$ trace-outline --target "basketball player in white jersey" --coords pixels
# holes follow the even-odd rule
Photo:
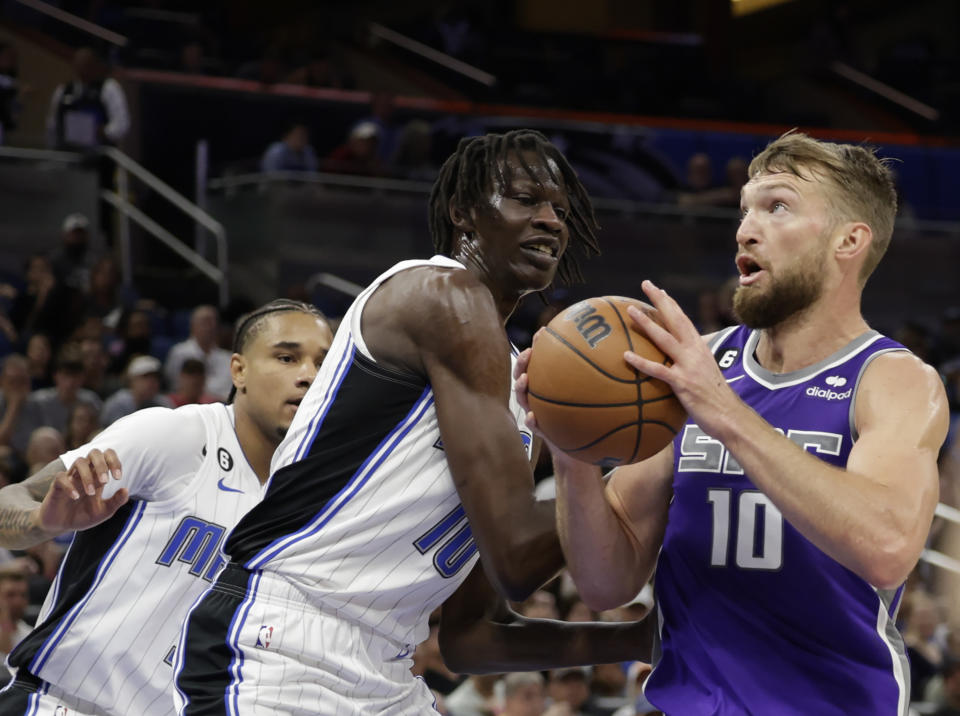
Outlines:
[[[431,196],[430,223],[437,256],[430,260],[400,262],[363,291],[345,315],[328,357],[275,456],[264,500],[239,522],[224,545],[230,563],[186,619],[177,658],[177,691],[181,714],[293,714],[422,716],[433,711],[429,689],[410,675],[413,649],[428,635],[428,614],[452,595],[477,562],[499,595],[521,602],[562,564],[551,503],[536,503],[529,460],[530,434],[511,392],[511,350],[503,325],[524,295],[580,276],[568,243],[589,254],[596,251],[596,224],[589,198],[564,156],[538,132],[517,131],[463,140],[442,169]],[[544,663],[564,658],[563,650],[543,642],[539,655],[523,654]],[[458,607],[468,612],[468,595],[458,592]]]
[[[172,682],[173,653],[182,618],[223,565],[220,549],[225,534],[260,498],[273,456],[333,339],[328,325],[317,309],[295,301],[277,300],[245,316],[238,325],[231,365],[236,394],[233,404],[188,405],[175,410],[154,408],[137,412],[110,426],[84,447],[68,452],[23,483],[0,490],[0,545],[21,548],[72,530],[77,530],[37,620],[36,628],[10,654],[9,665],[18,669],[15,678],[0,693],[0,714],[167,716],[173,711]]]

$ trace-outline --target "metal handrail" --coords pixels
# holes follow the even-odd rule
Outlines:
[[[221,223],[130,157],[113,147],[101,147],[93,152],[94,156],[104,156],[118,167],[117,192],[102,189],[98,196],[119,210],[123,218],[120,230],[121,266],[125,285],[130,285],[132,274],[129,229],[131,219],[199,270],[218,285],[220,303],[222,307],[229,301],[229,290],[227,278],[228,254],[226,231]],[[183,212],[198,225],[213,234],[216,246],[216,266],[199,253],[144,214],[134,205],[127,200],[128,175],[132,175]],[[73,152],[0,146],[0,158],[21,159],[35,161],[52,161],[79,165],[90,160],[90,153]]]
[[[218,284],[221,307],[227,303],[229,294],[227,279],[228,258],[226,232],[223,225],[199,207],[127,155],[112,147],[101,148],[102,154],[114,161],[121,171],[118,180],[118,186],[121,190],[118,198],[127,205],[133,207],[126,199],[126,173],[128,172],[186,214],[198,225],[208,230],[215,239],[218,269],[216,278],[205,269],[198,259],[207,263],[200,254],[188,248],[186,244],[167,232],[167,236],[181,245],[181,249],[175,249],[179,255],[198,268]],[[125,219],[133,218],[133,214],[122,210]],[[125,229],[123,234],[124,241],[128,240]],[[109,201],[104,191],[103,198]],[[151,232],[159,239],[157,233]]]
[[[94,36],[118,46],[125,47],[129,42],[128,38],[59,8],[41,0],[15,0],[21,4]]]
[[[375,191],[390,191],[429,194],[433,186],[432,182],[394,178],[370,177],[322,172],[290,171],[248,172],[207,179],[206,188],[212,191],[220,190],[227,192],[245,187],[276,183],[320,184],[341,187],[369,189]],[[667,202],[645,202],[628,199],[593,197],[592,204],[596,210],[626,214],[643,214],[683,218],[728,220],[738,221],[741,213],[735,208],[703,206],[681,206]],[[897,229],[950,233],[960,233],[960,222],[943,220],[917,219],[909,217],[899,217],[894,221]]]
[[[284,183],[312,183],[353,188],[398,191],[430,194],[433,183],[412,180],[377,177],[369,177],[319,172],[283,171],[273,171],[269,172],[250,172],[209,179],[206,186],[212,190],[226,190],[275,182]]]
[[[84,155],[76,152],[72,152],[27,148],[4,146],[0,146],[0,157],[5,157],[15,159],[20,159],[42,161],[51,161],[67,163],[81,163],[86,160]]]
[[[411,38],[378,23],[371,22],[369,26],[371,35],[392,43],[446,68],[462,75],[488,87],[492,87],[497,84],[497,78],[493,75]]]
[[[225,283],[225,273],[201,255],[187,246],[170,232],[148,216],[137,207],[113,191],[104,190],[101,195],[103,199],[134,221],[184,259],[195,266],[213,281],[224,287]],[[221,288],[221,303],[226,304],[227,295]]]

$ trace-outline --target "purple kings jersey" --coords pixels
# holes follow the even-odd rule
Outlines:
[[[689,420],[674,442],[674,494],[655,578],[660,638],[654,653],[654,669],[643,690],[649,701],[670,716],[744,715],[809,716],[905,716],[909,699],[909,673],[904,646],[894,622],[902,590],[878,590],[818,549],[784,520],[776,506],[756,488],[727,449]],[[872,358],[904,347],[874,331],[867,332],[830,357],[806,369],[778,375],[763,369],[753,356],[760,334],[741,326],[727,329],[715,337],[711,347],[731,389],[775,428],[820,459],[843,468],[856,437],[852,410],[861,376]]]

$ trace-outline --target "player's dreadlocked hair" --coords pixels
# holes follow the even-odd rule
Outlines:
[[[581,269],[571,249],[574,244],[587,257],[600,253],[596,235],[599,229],[590,198],[570,164],[559,150],[542,133],[532,130],[515,130],[509,132],[462,139],[453,155],[446,160],[432,189],[429,208],[429,224],[435,252],[449,257],[454,250],[456,230],[449,216],[450,201],[463,208],[476,207],[485,201],[491,187],[507,185],[503,169],[508,155],[515,154],[522,167],[532,179],[537,180],[533,170],[521,152],[529,151],[536,155],[555,181],[565,187],[570,201],[570,211],[567,221],[570,237],[570,246],[561,257],[557,272],[558,277],[567,284],[584,281]],[[550,159],[559,169],[561,177],[555,176]]]
[[[243,353],[246,347],[262,329],[266,318],[274,314],[295,311],[311,315],[321,319],[328,324],[326,316],[315,306],[303,302],[286,299],[276,299],[244,315],[237,320],[232,348],[234,353]],[[232,403],[236,393],[236,388],[232,387],[227,403]]]

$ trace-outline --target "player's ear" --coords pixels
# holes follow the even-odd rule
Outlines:
[[[473,212],[465,209],[457,204],[455,198],[451,198],[448,205],[448,214],[451,222],[455,228],[459,233],[466,234],[472,233],[474,230]]]
[[[243,356],[238,353],[233,353],[231,357],[230,366],[232,381],[238,392],[245,392],[245,384],[246,362]]]
[[[841,225],[835,237],[835,254],[838,260],[848,261],[855,258],[865,256],[873,240],[872,228],[864,222],[851,222]]]

